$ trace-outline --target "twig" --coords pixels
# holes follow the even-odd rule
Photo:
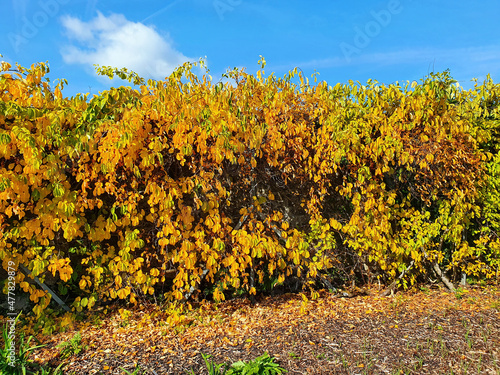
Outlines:
[[[69,312],[71,311],[69,307],[55,294],[55,292],[50,289],[47,285],[40,281],[38,277],[31,275],[31,271],[23,265],[19,263],[19,267],[23,273],[27,276],[31,278],[44,290],[49,293],[52,297],[65,311]]]
[[[397,284],[397,282],[403,278],[406,273],[407,272],[412,268],[414,264],[414,260],[412,260],[409,266],[405,269],[402,272],[397,279],[393,281],[394,282],[390,284],[389,287],[379,294],[379,296],[384,297],[391,293]]]

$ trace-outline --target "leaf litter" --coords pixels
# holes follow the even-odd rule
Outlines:
[[[432,288],[397,293],[392,296],[382,297],[374,290],[368,295],[342,298],[323,291],[316,300],[305,302],[300,295],[294,294],[258,298],[253,305],[248,299],[236,299],[220,303],[203,303],[193,309],[180,324],[170,328],[165,322],[165,315],[155,305],[145,304],[129,311],[124,317],[117,308],[99,316],[100,324],[94,324],[90,318],[75,325],[71,331],[38,338],[48,346],[36,352],[37,361],[54,367],[62,362],[56,345],[68,340],[79,331],[88,349],[78,356],[72,356],[65,368],[66,374],[123,374],[123,369],[132,372],[138,365],[145,374],[186,374],[192,370],[197,374],[207,374],[201,353],[209,354],[215,362],[233,363],[240,360],[249,361],[266,352],[291,374],[500,374],[500,289],[494,286],[484,287],[472,286],[458,294],[439,288]]]

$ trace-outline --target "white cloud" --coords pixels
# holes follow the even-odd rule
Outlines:
[[[78,47],[73,44],[65,47],[61,50],[64,61],[69,64],[82,64],[93,68],[93,64],[121,68],[125,67],[146,78],[162,79],[169,75],[175,68],[187,61],[194,61],[175,49],[169,39],[162,36],[153,28],[140,23],[127,20],[123,15],[113,14],[108,17],[99,12],[97,17],[87,23],[77,18],[65,15],[61,20],[68,37],[78,43]]]

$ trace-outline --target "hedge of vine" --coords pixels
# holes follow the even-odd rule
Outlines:
[[[128,79],[137,87],[116,87],[93,96],[63,97],[64,80],[51,87],[45,77],[49,68],[43,62],[28,68],[1,63],[0,86],[0,256],[5,270],[9,261],[26,266],[38,279],[56,278],[61,294],[71,293],[73,309],[92,308],[99,300],[122,299],[135,303],[139,294],[154,294],[161,290],[171,301],[193,298],[204,290],[211,290],[214,300],[223,300],[227,291],[238,290],[253,294],[266,283],[275,286],[293,277],[312,287],[355,279],[364,282],[400,280],[405,286],[440,273],[456,283],[462,276],[497,279],[500,261],[500,202],[499,109],[500,87],[489,78],[469,91],[459,88],[447,72],[431,75],[420,82],[386,85],[375,82],[328,85],[323,81],[312,84],[295,69],[283,78],[264,75],[264,61],[255,76],[236,69],[226,73],[226,82],[213,82],[207,73],[200,78],[191,71],[194,64],[184,64],[163,81],[145,81],[132,72],[99,67],[98,73]],[[51,297],[18,271],[16,281],[36,304],[34,313],[41,316]]]

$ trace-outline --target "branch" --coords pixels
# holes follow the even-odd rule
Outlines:
[[[441,270],[437,261],[433,263],[433,270],[435,273],[441,280],[450,291],[454,292],[455,290],[453,283],[451,283],[444,273]],[[440,251],[441,253],[445,235],[450,229],[448,227],[442,235],[440,240],[439,249],[439,253]],[[428,259],[428,255],[422,247],[422,251],[425,257],[425,259]]]
[[[455,288],[453,284],[449,280],[441,270],[437,262],[436,261],[433,265],[433,270],[449,290],[453,292],[455,291]]]
[[[200,278],[200,282],[196,286],[191,286],[189,290],[185,295],[184,297],[186,302],[189,299],[194,292],[195,292],[197,288],[201,283],[209,271],[208,269],[204,269]]]
[[[396,286],[399,280],[401,280],[408,271],[412,268],[414,264],[414,260],[412,260],[409,266],[405,269],[403,271],[396,280],[392,281],[394,282],[390,284],[389,287],[380,293],[379,296],[384,297],[391,293]]]
[[[19,267],[23,273],[27,276],[31,278],[44,290],[49,293],[52,297],[62,308],[68,312],[70,312],[71,311],[69,307],[47,286],[42,282],[40,281],[38,277],[34,276],[31,275],[31,273],[28,268],[21,264],[19,264]]]
[[[436,274],[450,291],[454,292],[455,291],[455,287],[454,286],[445,275],[441,270],[439,266],[437,260],[433,265],[433,269]],[[439,248],[440,254],[441,252],[444,239],[444,235],[450,230],[448,228],[443,234],[440,241]]]

